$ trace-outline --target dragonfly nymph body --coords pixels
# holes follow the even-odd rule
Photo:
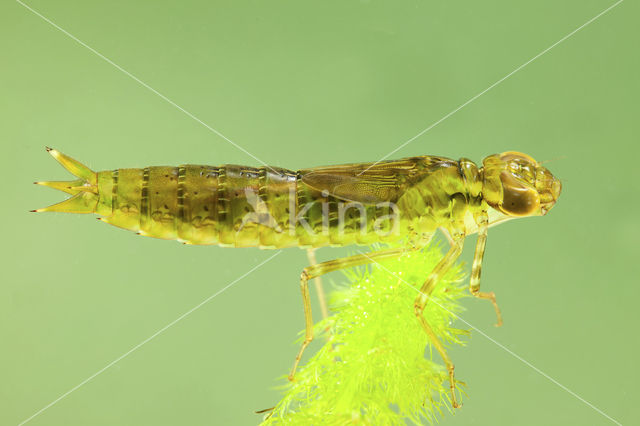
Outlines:
[[[451,248],[426,279],[415,302],[414,310],[427,335],[444,360],[449,371],[453,405],[457,406],[455,394],[454,366],[423,315],[430,292],[461,253],[465,236],[478,232],[470,286],[473,295],[490,300],[495,307],[499,326],[501,318],[493,293],[480,292],[480,272],[488,227],[516,217],[545,215],[560,196],[561,184],[548,170],[528,155],[516,152],[507,152],[486,157],[481,167],[467,159],[454,160],[436,156],[419,156],[399,160],[320,167],[296,171],[273,167],[183,165],[175,167],[165,166],[95,172],[77,161],[55,150],[47,148],[50,154],[79,179],[73,181],[35,182],[73,195],[63,202],[34,211],[45,212],[97,213],[101,221],[148,236],[177,240],[187,244],[216,244],[229,247],[257,247],[266,248],[342,246],[353,244],[367,245],[380,242],[401,242],[401,248],[392,248],[311,265],[303,270],[301,280],[306,326],[306,336],[290,374],[292,381],[303,351],[314,337],[307,280],[335,270],[376,262],[424,247],[439,228],[451,242]]]

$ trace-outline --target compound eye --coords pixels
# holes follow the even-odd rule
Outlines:
[[[540,199],[539,194],[535,188],[528,187],[520,182],[511,174],[507,172],[502,172],[500,176],[503,188],[503,198],[499,208],[505,213],[514,216],[526,216],[536,214],[540,208]]]
[[[510,161],[515,160],[526,163],[537,164],[537,162],[530,156],[526,154],[514,151],[508,151],[500,154],[500,159],[506,162]]]

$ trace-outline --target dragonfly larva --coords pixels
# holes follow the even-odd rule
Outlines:
[[[487,156],[480,167],[465,157],[457,161],[437,156],[418,156],[399,160],[320,167],[295,171],[274,167],[181,165],[177,167],[164,166],[95,172],[77,161],[53,149],[47,148],[48,152],[78,179],[71,181],[35,182],[73,195],[69,199],[35,212],[97,213],[101,221],[148,236],[177,240],[187,244],[216,244],[228,247],[256,247],[267,248],[339,246],[401,241],[401,246],[319,263],[303,269],[300,283],[303,299],[306,334],[289,376],[292,381],[304,350],[313,339],[313,323],[307,281],[329,272],[400,256],[407,251],[423,248],[439,228],[449,239],[451,247],[426,279],[414,304],[415,314],[431,342],[443,359],[448,369],[453,407],[458,406],[455,394],[454,366],[423,314],[430,294],[439,280],[454,263],[462,251],[465,236],[478,233],[470,281],[470,292],[476,297],[489,300],[494,305],[499,325],[503,322],[493,292],[480,292],[481,265],[489,227],[513,218],[547,214],[560,195],[561,183],[544,167],[530,156],[515,151]]]

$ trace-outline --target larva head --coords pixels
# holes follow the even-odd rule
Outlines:
[[[509,216],[516,217],[539,215],[544,215],[553,207],[561,192],[561,182],[553,176],[551,172],[531,157],[522,153],[511,151],[486,157],[483,161],[483,197],[491,207]]]

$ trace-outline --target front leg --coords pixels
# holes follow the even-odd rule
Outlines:
[[[497,318],[496,326],[501,326],[503,323],[501,312],[498,306],[494,292],[480,292],[480,280],[483,256],[484,255],[488,229],[488,216],[485,210],[476,217],[476,221],[478,228],[478,236],[473,263],[469,290],[473,296],[480,298],[489,300],[494,307]]]

